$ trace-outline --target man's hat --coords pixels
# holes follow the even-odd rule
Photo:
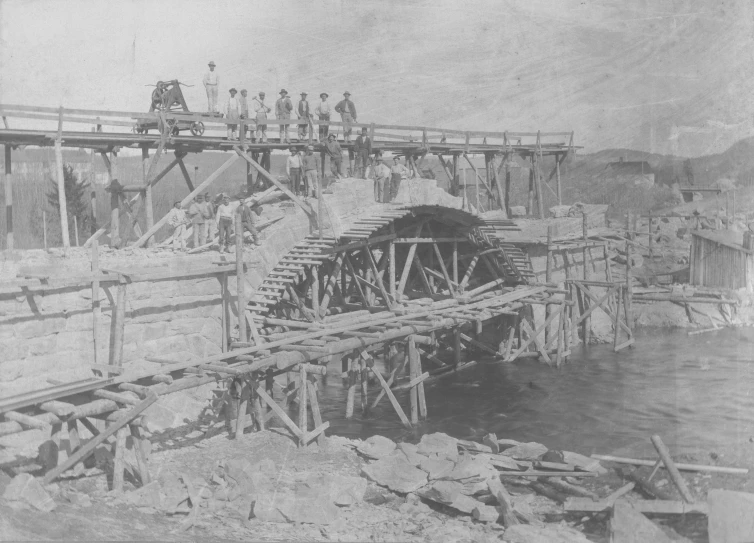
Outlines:
[[[336,138],[336,135],[331,133],[330,135],[329,133],[328,139],[331,138]]]
[[[288,94],[288,92],[284,89],[280,89],[282,90],[278,93],[281,94]]]
[[[208,66],[213,66],[213,67],[217,65],[213,62],[215,61],[210,61],[208,64]]]
[[[302,96],[306,96],[309,95],[305,92],[301,92],[300,95]]]
[[[296,151],[298,150],[294,147],[292,147],[288,150],[292,153],[298,152]]]
[[[326,93],[324,92],[320,94],[320,98],[324,97],[328,97],[330,96]]]
[[[230,91],[228,92],[232,93],[236,93],[238,91],[234,88],[232,88],[228,90]]]
[[[241,89],[240,93],[241,92],[242,93],[247,92],[247,89]]]
[[[310,145],[308,147],[307,145],[307,150],[311,150],[312,151],[314,150],[314,146]]]
[[[345,96],[349,96],[352,94],[348,91],[346,91],[342,94]]]

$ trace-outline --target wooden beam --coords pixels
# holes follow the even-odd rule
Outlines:
[[[62,239],[63,247],[66,248],[70,247],[66,193],[64,181],[64,169],[62,153],[62,133],[63,109],[61,105],[59,109],[59,119],[57,136],[54,146],[56,161],[57,182],[58,194],[58,200]]]
[[[250,164],[267,180],[274,185],[285,194],[308,215],[314,215],[314,212],[310,205],[302,200],[291,192],[287,187],[280,182],[258,163],[241,150],[239,146],[234,146],[237,155],[245,160]]]
[[[183,207],[193,200],[196,195],[200,193],[208,187],[215,181],[229,168],[238,160],[239,155],[237,154],[232,156],[224,163],[212,174],[181,201],[181,206]],[[134,243],[135,248],[141,246],[159,230],[168,220],[168,215],[165,215],[151,228]]]

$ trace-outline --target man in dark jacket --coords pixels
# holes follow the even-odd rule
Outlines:
[[[308,124],[311,117],[310,106],[308,101],[306,92],[301,92],[301,98],[297,105],[297,113],[299,118],[298,131],[298,137],[299,141],[304,141],[307,137]]]
[[[350,142],[350,138],[352,130],[351,123],[357,122],[357,115],[355,105],[350,99],[350,92],[346,91],[344,93],[344,99],[337,104],[335,108],[336,112],[340,113],[342,121],[344,124],[343,128],[344,132],[344,142]]]
[[[355,161],[355,177],[366,178],[366,171],[369,164],[372,143],[370,138],[367,134],[367,128],[362,128],[361,134],[357,137],[354,145]]]

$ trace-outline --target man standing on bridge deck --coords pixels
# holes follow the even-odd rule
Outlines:
[[[376,165],[374,169],[374,174],[375,178],[374,183],[374,197],[376,202],[385,203],[389,201],[388,193],[389,189],[389,182],[391,174],[391,170],[385,165],[383,159],[376,160]]]
[[[343,177],[341,168],[342,162],[342,149],[336,139],[336,134],[330,134],[325,145],[327,155],[330,159],[330,168],[332,173],[336,180],[337,180]]]
[[[253,100],[253,108],[255,113],[257,128],[257,142],[263,143],[267,143],[266,129],[267,127],[266,123],[267,115],[271,110],[264,102],[265,96],[264,92],[260,91],[257,98],[256,96]]]
[[[293,109],[293,105],[285,89],[281,89],[280,93],[281,97],[276,101],[276,116],[278,120],[286,120],[291,118],[291,112]],[[280,124],[279,130],[280,138],[279,136],[280,143],[290,143],[288,133],[289,125]]]
[[[240,103],[236,97],[237,91],[234,87],[229,90],[230,96],[226,104],[225,112],[227,120],[238,120],[240,117]],[[237,139],[236,132],[237,124],[227,124],[227,140]]]
[[[319,165],[316,157],[313,153],[315,147],[308,145],[305,154],[302,158],[302,168],[304,172],[307,196],[318,196],[319,185],[318,180],[318,175]]]
[[[407,167],[400,163],[400,156],[393,156],[393,164],[391,168],[391,175],[389,195],[389,201],[394,200],[397,195],[401,181],[408,177],[409,171]]]
[[[208,65],[210,70],[204,75],[203,82],[207,94],[208,102],[208,112],[215,113],[218,111],[217,101],[218,103],[218,95],[219,77],[215,69],[215,65],[214,61],[210,61]]]
[[[307,132],[308,126],[311,116],[310,106],[308,101],[306,92],[301,92],[301,98],[297,105],[297,113],[299,118],[298,131],[298,137],[299,141],[304,141],[307,137]]]
[[[247,94],[248,94],[247,89],[242,89],[238,98],[240,110],[240,119],[249,119],[249,108]],[[243,126],[243,134],[241,134],[239,129],[239,137],[246,138],[246,132],[247,126],[245,123]]]
[[[331,109],[330,104],[327,102],[328,94],[324,92],[320,94],[321,101],[315,109],[319,121],[330,121]],[[325,142],[328,136],[329,128],[328,124],[321,124],[319,127],[319,141]]]
[[[371,139],[367,134],[367,128],[362,128],[361,134],[357,137],[353,148],[355,155],[355,177],[366,179],[366,171],[368,167],[372,149],[372,144]]]
[[[346,91],[344,93],[344,99],[339,102],[335,107],[336,112],[340,113],[342,121],[344,124],[343,128],[344,138],[344,142],[350,142],[350,138],[352,130],[351,123],[356,122],[357,118],[355,104],[350,99],[350,92]]]

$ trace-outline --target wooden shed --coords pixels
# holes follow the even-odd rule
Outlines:
[[[692,241],[690,251],[690,282],[694,285],[734,289],[745,288],[750,292],[754,292],[754,236],[749,232],[744,233],[725,230],[696,230],[692,233]]]

